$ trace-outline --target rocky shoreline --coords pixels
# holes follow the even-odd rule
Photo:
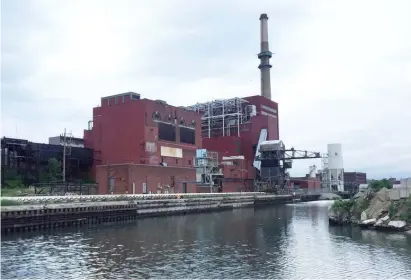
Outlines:
[[[369,190],[367,192],[359,193],[352,199],[348,200],[337,200],[329,209],[328,217],[330,226],[343,225],[354,225],[366,229],[371,229],[383,231],[402,232],[406,232],[411,234],[411,197],[395,200],[390,200],[387,190],[384,188],[377,192],[373,192]]]

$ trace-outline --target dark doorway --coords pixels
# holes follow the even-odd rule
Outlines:
[[[185,181],[183,184],[183,193],[187,193],[187,184]]]

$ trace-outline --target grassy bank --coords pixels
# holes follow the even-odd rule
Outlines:
[[[0,201],[0,206],[13,206],[20,205],[22,204],[16,201],[5,198],[1,198]]]
[[[332,208],[334,211],[341,212],[348,212],[352,214],[353,216],[357,216],[361,214],[361,212],[366,210],[368,208],[370,201],[368,198],[364,197],[362,198],[346,200],[337,200],[333,203]]]

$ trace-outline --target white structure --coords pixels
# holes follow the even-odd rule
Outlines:
[[[365,192],[368,188],[368,184],[360,184],[359,187],[359,191],[361,192]]]
[[[80,138],[76,138],[71,135],[72,134],[67,134],[65,138],[64,134],[62,135],[53,137],[49,137],[49,144],[55,145],[59,145],[63,146],[64,144],[68,147],[75,147],[84,148],[84,140]]]
[[[411,177],[407,177],[409,178],[404,178],[400,179],[400,183],[401,187],[407,188],[411,188]]]
[[[330,187],[333,190],[344,191],[344,169],[343,165],[342,144],[328,144],[328,153],[327,151],[328,157],[328,174],[327,174]]]
[[[316,165],[311,165],[313,166],[309,166],[309,173],[308,173],[310,178],[316,178],[316,172],[317,168]]]
[[[203,103],[199,103],[185,108],[188,110],[194,111],[202,114],[201,122],[202,136],[204,138],[209,138],[217,136],[240,136],[240,126],[241,124],[250,122],[252,117],[256,115],[257,111],[256,106],[249,104],[249,102],[244,99],[238,98],[233,98],[231,99],[219,100]]]

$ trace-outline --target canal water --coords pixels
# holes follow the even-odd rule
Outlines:
[[[411,238],[401,234],[390,234],[347,228],[328,228],[327,209],[329,202],[314,202],[253,209],[249,208],[223,212],[170,217],[152,218],[112,225],[101,225],[91,229],[67,230],[46,234],[35,233],[22,235],[2,236],[1,247],[1,279],[74,279],[187,278],[227,278],[234,279],[243,278],[310,279],[344,279],[349,278],[396,279],[411,279]]]

